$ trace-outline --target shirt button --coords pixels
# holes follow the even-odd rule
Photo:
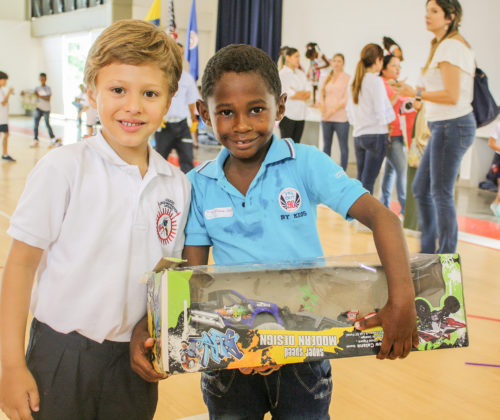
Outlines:
[[[242,202],[242,207],[245,207],[245,202]]]

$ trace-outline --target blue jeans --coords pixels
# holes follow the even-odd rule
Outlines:
[[[387,150],[388,140],[388,134],[370,134],[368,135],[364,135],[354,138],[355,149],[358,173],[357,178],[368,191],[373,194],[374,183],[380,171]]]
[[[321,124],[323,136],[323,150],[327,155],[331,156],[331,151],[333,136],[335,132],[337,133],[341,155],[341,165],[345,172],[348,164],[348,146],[349,124],[348,122],[339,122],[321,121]]]
[[[209,410],[210,419],[225,420],[262,420],[266,412],[270,411],[274,420],[326,420],[330,418],[328,412],[331,400],[332,387],[331,368],[329,361],[325,361],[286,365],[269,375],[244,375],[237,369],[206,372],[202,372],[201,385],[204,400]]]
[[[401,206],[401,214],[404,213],[406,198],[406,185],[407,165],[404,142],[403,136],[395,136],[390,138],[390,142],[387,150],[385,167],[381,190],[382,190],[381,202],[387,207],[389,207],[392,190],[395,176],[396,176],[396,187],[398,199]]]
[[[436,247],[436,237],[439,241],[437,253],[452,253],[456,252],[458,233],[458,227],[454,199],[454,187],[463,156],[472,143],[475,137],[476,124],[473,113],[456,119],[431,122],[429,124],[431,135],[415,177],[412,188],[418,207],[420,228],[422,233],[421,238],[421,253],[436,253]]]
[[[51,139],[55,138],[55,136],[50,125],[49,121],[50,111],[43,111],[38,108],[36,108],[34,114],[34,139],[38,140],[38,131],[40,120],[43,115],[45,122],[45,124],[47,128],[49,135]]]

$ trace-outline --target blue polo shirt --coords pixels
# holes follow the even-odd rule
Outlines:
[[[187,174],[192,184],[192,201],[186,229],[185,245],[202,246],[213,246],[212,252],[215,263],[219,265],[250,263],[271,263],[309,259],[323,255],[316,223],[318,204],[323,203],[347,219],[349,209],[359,197],[367,192],[359,181],[349,178],[342,169],[328,156],[313,146],[296,144],[289,139],[279,139],[273,135],[272,143],[259,171],[244,195],[228,182],[222,166],[230,153],[224,147],[215,160],[206,162]]]

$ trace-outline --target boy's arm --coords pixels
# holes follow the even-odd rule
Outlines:
[[[155,371],[150,361],[150,356],[152,348],[154,344],[154,339],[149,334],[147,324],[147,315],[134,327],[131,338],[130,345],[130,360],[132,369],[145,380],[151,382],[157,382],[168,377]],[[208,262],[209,246],[184,246],[183,258],[187,260],[184,266],[206,265]]]
[[[183,252],[183,259],[187,260],[184,266],[192,266],[207,265],[208,263],[209,250],[210,246],[193,246],[185,245]]]
[[[2,285],[2,291],[0,303],[0,339],[1,369],[0,392],[0,408],[11,418],[31,419],[30,409],[38,412],[39,397],[35,380],[27,368],[24,353],[24,347],[27,321],[32,285],[38,265],[42,256],[43,250],[14,239],[4,270]]]
[[[2,100],[1,105],[5,106],[8,103],[10,95],[13,93],[13,88],[10,88],[5,96],[3,102]]]
[[[418,346],[418,339],[416,325],[415,294],[410,272],[408,251],[400,221],[396,215],[385,207],[379,201],[369,194],[364,194],[349,208],[349,214],[364,224],[372,230],[377,251],[386,274],[388,286],[388,300],[385,306],[373,317],[359,322],[359,329],[365,329],[377,326],[383,326],[384,334],[381,349],[377,356],[378,359],[393,359],[406,357],[414,346]]]

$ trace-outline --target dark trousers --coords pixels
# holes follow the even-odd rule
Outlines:
[[[244,375],[237,369],[203,372],[201,378],[201,385],[204,401],[208,408],[210,420],[262,420],[266,412],[270,412],[273,419],[298,420],[330,420],[329,409],[333,387],[330,362],[325,361],[284,365],[277,371],[266,376],[260,375]]]
[[[300,143],[302,135],[304,129],[305,121],[303,120],[297,121],[299,120],[293,120],[286,117],[283,117],[279,124],[281,138],[290,138],[296,143]]]
[[[356,137],[354,139],[355,150],[358,174],[357,178],[372,195],[376,178],[379,174],[383,161],[385,157],[388,145],[388,134],[369,134]]]
[[[327,155],[331,156],[331,151],[333,136],[335,132],[337,133],[341,155],[341,165],[345,172],[347,168],[348,162],[348,148],[349,126],[349,122],[341,122],[321,121],[321,124],[323,136],[323,150]]]
[[[144,420],[153,418],[158,396],[157,384],[144,381],[130,367],[129,343],[105,341],[100,344],[75,332],[64,334],[57,332],[48,326],[34,319],[31,327],[29,343],[26,356],[27,364],[36,381],[40,397],[40,411],[32,414],[34,419],[49,420],[102,420],[117,419]]]
[[[55,136],[52,129],[50,125],[49,119],[50,115],[50,111],[43,111],[38,108],[36,108],[34,112],[34,139],[38,140],[38,134],[39,124],[42,117],[43,116],[49,135],[51,139],[55,138]]]
[[[194,167],[193,162],[193,148],[191,134],[186,119],[175,123],[167,122],[166,127],[155,133],[156,146],[155,148],[166,160],[173,148],[175,149],[179,158],[180,169],[185,173],[189,172]]]

